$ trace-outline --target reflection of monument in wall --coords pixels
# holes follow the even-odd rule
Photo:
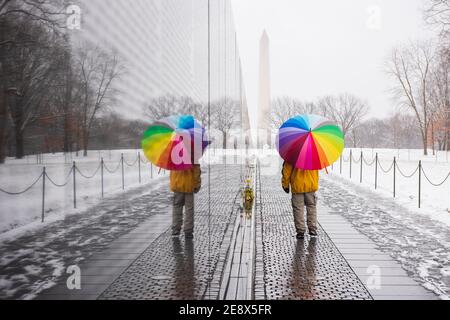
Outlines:
[[[259,76],[258,108],[258,148],[262,148],[266,144],[271,145],[271,135],[270,122],[271,104],[270,81],[270,66],[269,43],[269,39],[265,29],[260,40],[260,53]]]

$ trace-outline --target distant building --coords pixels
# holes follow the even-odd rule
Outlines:
[[[260,40],[259,81],[258,106],[258,148],[262,148],[266,144],[272,147],[271,136],[270,122],[271,108],[270,76],[270,64],[269,39],[266,31],[264,30]]]

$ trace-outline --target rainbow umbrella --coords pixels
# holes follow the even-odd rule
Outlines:
[[[208,144],[206,139],[205,129],[190,115],[178,115],[161,119],[152,123],[144,133],[141,144],[145,155],[153,164],[161,168],[169,170],[187,170],[192,168],[202,156]]]
[[[279,154],[285,161],[299,169],[308,170],[320,170],[329,166],[337,160],[338,160],[344,148],[344,137],[340,128],[330,121],[320,116],[314,115],[302,115],[291,118],[282,125],[276,139],[276,144]]]

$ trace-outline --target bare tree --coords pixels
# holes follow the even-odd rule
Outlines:
[[[367,103],[356,96],[346,93],[336,96],[327,96],[319,99],[318,106],[321,111],[322,115],[331,119],[337,123],[341,128],[345,138],[349,132],[350,133],[352,129],[359,125],[362,120],[367,114],[369,109]]]
[[[179,96],[167,94],[165,95],[153,98],[148,104],[145,110],[146,116],[152,121],[167,117],[174,115],[191,115],[204,126],[206,126],[208,121],[208,110],[206,105],[201,103],[196,102],[191,98],[187,96]]]
[[[312,102],[306,102],[287,96],[282,96],[274,98],[271,105],[271,121],[273,128],[277,129],[286,121],[290,118],[300,115],[305,114],[314,114],[317,110],[316,105]]]
[[[447,43],[447,47],[450,39],[450,0],[428,0],[427,8],[425,10],[425,19],[427,23],[438,28],[441,36]]]
[[[109,103],[113,101],[115,90],[114,85],[114,81],[120,77],[124,70],[118,56],[114,53],[109,53],[84,41],[81,46],[76,59],[76,67],[79,75],[81,103],[79,118],[82,148],[84,156],[87,156],[87,152],[91,130],[94,121],[99,112],[105,108]]]
[[[235,100],[227,98],[223,98],[211,104],[211,116],[214,127],[216,129],[222,134],[222,143],[223,149],[227,149],[227,143],[229,134],[231,130],[237,126],[240,118],[240,112],[239,103]]]
[[[35,21],[49,25],[49,26],[62,28],[65,15],[65,9],[69,2],[65,0],[0,0],[0,19],[12,17],[15,18],[26,18],[30,21]]]
[[[443,150],[444,148],[448,148],[449,133],[450,127],[450,107],[449,84],[450,60],[450,53],[449,49],[441,49],[439,52],[436,60],[432,67],[431,76],[431,92],[430,96],[431,124],[431,141],[433,144],[433,152],[436,141],[439,149]]]
[[[279,128],[284,122],[298,114],[297,112],[298,106],[298,102],[292,98],[287,96],[283,96],[281,97],[277,97],[273,99],[271,106],[271,123],[274,128]]]
[[[354,135],[359,139],[356,141],[352,140],[360,145],[358,147],[378,148],[376,147],[390,147],[391,139],[388,128],[388,121],[374,118],[372,118],[365,121],[360,125],[352,129],[352,139],[354,139],[353,136]]]
[[[404,47],[394,49],[390,60],[387,66],[387,72],[395,79],[397,84],[393,89],[394,96],[399,102],[401,106],[405,106],[413,112],[416,117],[422,137],[423,145],[424,155],[428,155],[428,135],[430,123],[432,119],[431,114],[430,98],[431,92],[431,73],[432,67],[435,57],[434,49],[430,42],[417,42]]]
[[[55,85],[55,81],[59,68],[60,49],[58,44],[53,35],[48,33],[38,24],[31,22],[27,23],[20,21],[15,21],[20,28],[15,37],[18,41],[8,45],[8,54],[2,63],[2,69],[6,76],[4,80],[6,84],[6,88],[9,93],[6,98],[6,102],[14,131],[16,146],[16,158],[22,158],[24,154],[24,131],[39,117],[42,110],[49,102],[49,90]],[[27,42],[26,39],[33,39],[33,42]]]
[[[11,65],[12,61],[17,60],[17,53],[22,49],[24,51],[29,50],[30,46],[39,47],[48,45],[39,41],[46,40],[42,35],[35,37],[32,31],[37,29],[41,33],[51,34],[60,31],[64,28],[66,0],[0,0],[0,128],[0,164],[4,161],[5,156],[4,151],[7,132],[12,116],[7,105],[8,101],[15,102],[23,100],[16,86],[11,86],[11,75],[7,73],[14,69]],[[22,147],[19,146],[18,151],[20,157]],[[30,28],[31,24],[35,28]],[[17,119],[17,113],[14,117]]]
[[[352,130],[352,136],[354,131],[357,131],[357,139],[358,147],[381,148],[414,148],[422,144],[421,138],[417,128],[417,122],[414,116],[398,112],[383,119],[371,118],[362,122],[359,126]]]

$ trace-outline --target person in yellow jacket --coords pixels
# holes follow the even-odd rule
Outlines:
[[[317,199],[315,192],[318,190],[319,174],[317,170],[302,170],[294,167],[286,162],[284,162],[282,170],[282,186],[285,192],[288,193],[292,190],[292,203],[295,227],[297,234],[297,239],[303,239],[306,230],[304,214],[304,208],[306,205],[307,215],[307,223],[309,234],[314,237],[317,236],[317,211],[316,207]]]
[[[174,193],[173,204],[173,212],[172,235],[176,236],[180,235],[181,229],[183,222],[183,207],[185,208],[184,223],[184,232],[186,238],[193,238],[194,224],[194,194],[198,193],[201,187],[201,172],[200,165],[195,165],[192,169],[180,171],[170,171],[170,190]]]

